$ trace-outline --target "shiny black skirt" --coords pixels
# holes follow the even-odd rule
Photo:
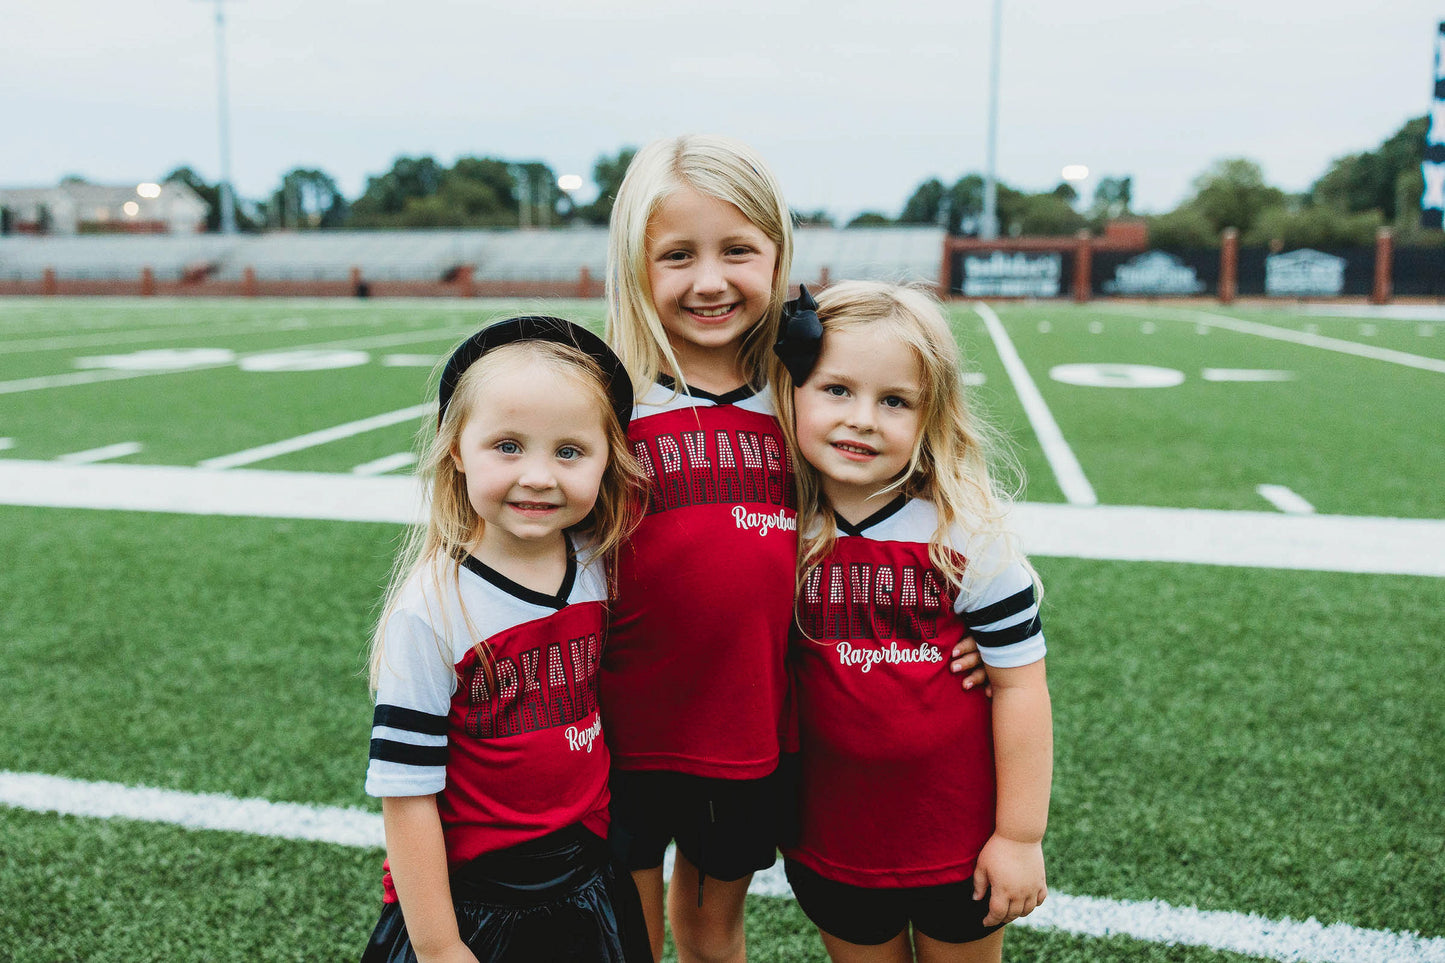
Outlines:
[[[584,961],[600,963],[651,963],[652,955],[638,895],[629,873],[614,862],[606,842],[578,824],[535,840],[482,856],[453,870],[450,883],[461,938],[481,963],[517,963],[537,961]],[[386,904],[362,958],[362,963],[412,963],[416,961],[399,903]]]

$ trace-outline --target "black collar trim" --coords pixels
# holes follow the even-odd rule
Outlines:
[[[719,405],[725,405],[734,404],[752,397],[759,392],[750,385],[746,384],[722,394],[716,394],[697,387],[689,386],[684,390],[678,386],[677,382],[669,375],[660,373],[657,377],[657,383],[663,387],[674,390],[692,397],[713,402]]]
[[[834,510],[834,514],[838,528],[846,534],[852,536],[861,536],[868,529],[875,526],[899,512],[909,503],[910,499],[907,495],[899,494],[889,503],[855,525],[850,523]]]
[[[567,549],[566,570],[561,586],[554,596],[528,588],[512,580],[469,554],[461,559],[462,566],[508,594],[528,603],[559,610],[567,606],[575,581],[577,572],[577,562],[574,550],[569,542]]]

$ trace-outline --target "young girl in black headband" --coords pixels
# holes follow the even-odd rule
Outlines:
[[[366,789],[383,800],[388,863],[384,878],[385,908],[362,963],[534,960],[640,961],[652,959],[636,890],[626,871],[613,869],[607,845],[609,760],[598,710],[598,676],[610,588],[608,561],[636,521],[642,475],[625,442],[633,391],[620,361],[600,339],[560,318],[524,317],[493,324],[457,348],[442,373],[436,428],[419,467],[429,483],[428,521],[415,530],[397,565],[372,642],[371,683],[377,694]]]

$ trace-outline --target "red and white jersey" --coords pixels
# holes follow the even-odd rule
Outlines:
[[[961,588],[951,588],[929,560],[929,544],[937,525],[937,511],[929,501],[900,498],[857,526],[840,525],[834,550],[808,575],[799,604],[799,629],[791,649],[803,774],[800,841],[788,854],[826,878],[851,885],[880,888],[940,885],[969,879],[994,826],[995,780],[990,703],[981,688],[965,692],[948,667],[953,646],[971,630],[987,666],[1016,667],[1042,659],[1046,651],[1031,576],[1021,563],[1001,563],[999,548],[956,532],[952,548],[969,561]]]
[[[475,559],[466,558],[454,585],[448,573],[421,572],[407,585],[387,625],[366,782],[367,794],[380,797],[436,794],[450,866],[542,836],[579,822],[600,836],[607,836],[609,756],[602,737],[598,698],[599,664],[606,626],[606,581],[601,562],[585,556],[569,562],[564,582],[555,597],[527,589]],[[492,654],[493,670],[489,678],[474,647],[484,638]],[[384,880],[387,902],[396,900],[388,872]]]
[[[628,438],[651,481],[647,515],[618,558],[618,590],[602,672],[602,697],[614,765],[627,770],[669,770],[707,777],[743,779],[764,777],[777,766],[783,700],[786,692],[785,654],[792,611],[797,539],[793,470],[768,392],[743,389],[720,396],[694,389],[690,395],[659,383],[635,405]]]

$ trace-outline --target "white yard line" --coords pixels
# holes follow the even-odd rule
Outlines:
[[[1204,368],[1201,372],[1202,380],[1209,382],[1279,382],[1295,380],[1295,373],[1291,371],[1267,369],[1240,369]]]
[[[1059,427],[997,315],[987,304],[980,302],[974,304],[987,329],[1063,493],[1071,505],[1096,505],[1098,500],[1077,459],[1065,440]]]
[[[228,361],[193,365],[176,368],[151,369],[135,371],[102,369],[32,377],[0,383],[0,395],[107,381],[174,374],[236,365],[249,358],[277,353],[281,351],[292,352],[347,348],[359,349],[389,347],[405,344],[457,339],[469,331],[453,327],[428,331],[357,337],[322,343],[293,346],[271,350],[246,353]]]
[[[251,464],[282,455],[326,444],[330,442],[396,424],[418,419],[436,408],[431,402],[416,405],[257,447],[205,460],[199,463],[198,468],[209,470],[224,470]]]
[[[1255,491],[1281,511],[1287,514],[1298,515],[1315,514],[1315,507],[1305,499],[1286,486],[1267,484],[1258,485]]]
[[[1152,309],[1150,314],[1194,322],[1209,327],[1215,327],[1266,338],[1383,361],[1424,370],[1445,373],[1445,360],[1417,355],[1391,349],[1261,323],[1203,311],[1170,311],[1166,309]],[[1120,307],[1109,309],[1114,313],[1138,314],[1140,312]]]
[[[67,464],[91,464],[140,453],[142,446],[139,442],[122,442],[92,449],[60,455],[55,459],[59,462]]]
[[[381,475],[410,466],[415,462],[416,456],[410,452],[400,452],[358,465],[351,469],[351,473],[355,475],[372,476]]]
[[[1353,963],[1364,960],[1389,960],[1395,963],[1445,963],[1445,939],[1421,937],[1410,933],[1365,929],[1341,923],[1325,925],[1314,920],[1270,919],[1253,914],[1178,907],[1159,901],[1143,902],[1051,893],[1043,905],[1018,925],[1103,937],[1122,934],[1141,940],[1202,946],[1294,963]],[[175,825],[195,830],[216,830],[380,850],[385,843],[381,815],[357,808],[323,807],[214,794],[197,794],[103,782],[89,782],[42,774],[0,772],[0,806],[94,818],[122,818]],[[780,863],[753,876],[749,893],[786,899],[793,897]],[[664,872],[670,875],[670,858]]]
[[[0,439],[0,450],[8,450],[15,447],[14,438],[4,437]]]
[[[1025,503],[1015,506],[1010,519],[1025,551],[1035,555],[1115,560],[1196,563],[1249,567],[1445,577],[1445,520],[1314,515],[1298,516],[1270,512]],[[414,477],[253,470],[219,471],[182,467],[115,464],[75,466],[7,458],[0,461],[0,504],[220,515],[404,523],[418,519],[423,494]]]

